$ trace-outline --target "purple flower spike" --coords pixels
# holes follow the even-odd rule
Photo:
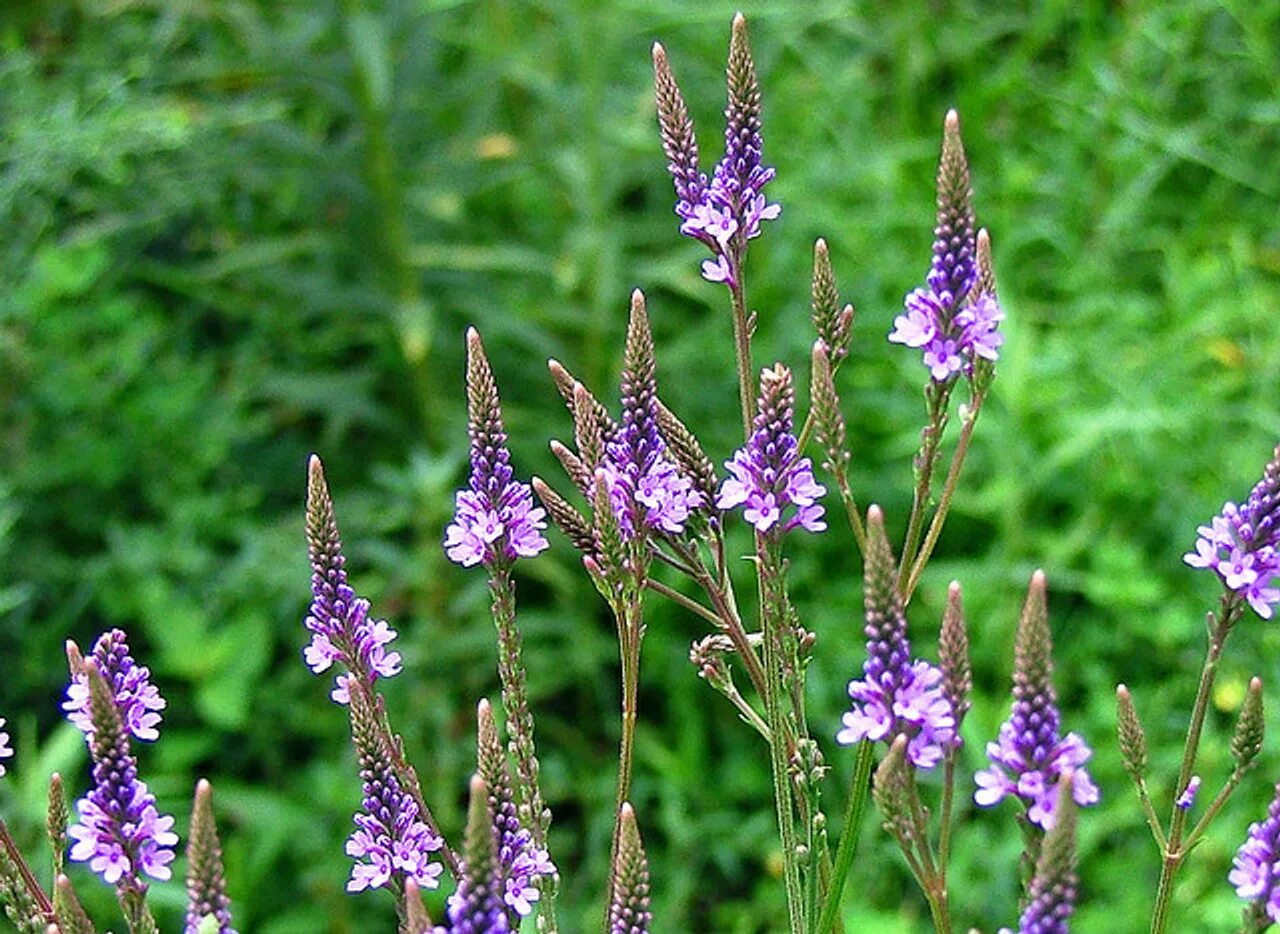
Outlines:
[[[454,521],[447,527],[444,547],[449,558],[463,566],[509,564],[519,557],[532,557],[549,547],[541,532],[546,526],[545,511],[535,505],[530,485],[514,479],[496,384],[478,332],[471,327],[467,333],[467,385],[471,467],[468,488],[457,493]]]
[[[437,927],[434,934],[510,934],[513,930],[504,901],[499,859],[499,842],[494,830],[494,818],[488,789],[483,779],[477,773],[471,780],[463,869],[457,888],[447,901],[448,927]]]
[[[827,490],[814,479],[810,458],[799,457],[798,443],[793,433],[794,388],[791,370],[779,364],[762,372],[758,405],[751,438],[725,465],[730,475],[722,484],[716,500],[716,507],[725,511],[742,505],[744,517],[762,534],[780,534],[799,526],[811,532],[825,530],[824,507],[817,501]]]
[[[1184,555],[1184,561],[1191,567],[1212,569],[1227,588],[1245,599],[1261,618],[1270,619],[1280,598],[1280,589],[1273,586],[1280,575],[1280,446],[1265,467],[1263,477],[1255,486],[1243,507],[1227,501],[1219,515],[1214,517],[1209,525],[1199,527],[1195,550]]]
[[[740,272],[748,241],[759,236],[761,222],[779,217],[781,206],[769,202],[763,192],[776,170],[762,164],[760,91],[754,62],[749,47],[745,19],[738,13],[733,22],[727,72],[728,98],[726,107],[725,155],[715,168],[710,182],[700,169],[693,125],[662,46],[655,44],[653,54],[657,108],[662,142],[677,194],[676,214],[682,219],[680,233],[707,244],[715,257],[702,263],[703,276],[709,281],[723,282],[732,289],[740,286]]]
[[[1250,826],[1247,838],[1236,854],[1228,880],[1234,886],[1239,897],[1251,903],[1250,908],[1260,918],[1264,915],[1272,921],[1280,921],[1280,858],[1280,784],[1277,784],[1275,797],[1269,807],[1267,818]],[[1249,930],[1261,930],[1260,926]]]
[[[348,671],[337,676],[331,698],[340,705],[349,703],[351,677],[371,687],[379,677],[392,677],[401,670],[401,654],[385,649],[398,635],[384,620],[370,620],[370,602],[357,596],[349,584],[334,509],[320,459],[313,455],[309,463],[309,470],[306,530],[312,574],[313,600],[303,624],[312,634],[311,642],[304,650],[304,660],[315,674],[323,673],[335,663],[341,663]]]
[[[660,430],[653,342],[643,294],[637,289],[632,295],[624,364],[621,381],[622,422],[615,437],[607,443],[601,471],[622,535],[629,540],[649,532],[680,535],[692,513],[703,505],[703,499],[691,480],[680,471],[670,456]]]
[[[1097,803],[1100,793],[1083,767],[1093,754],[1082,738],[1072,732],[1060,738],[1060,720],[1052,681],[1051,645],[1045,596],[1046,584],[1043,571],[1034,572],[1016,635],[1012,712],[1000,729],[998,741],[986,744],[990,767],[977,773],[974,800],[979,806],[990,807],[1012,794],[1027,805],[1027,820],[1044,830],[1052,829],[1058,784],[1066,773],[1072,774],[1073,801],[1081,807]]]
[[[885,530],[882,510],[874,504],[868,511],[867,526],[868,542],[864,588],[866,619],[867,653],[863,679],[849,682],[848,692],[854,703],[851,711],[844,713],[836,741],[847,746],[863,740],[893,742],[898,735],[907,736],[906,758],[918,769],[933,768],[957,742],[954,714],[944,688],[942,670],[922,660],[911,662],[906,620],[896,586],[896,564]]]
[[[960,135],[958,114],[953,110],[947,114],[937,180],[937,215],[931,265],[925,286],[906,295],[904,313],[896,318],[888,340],[922,350],[923,361],[935,382],[945,383],[960,373],[973,377],[978,360],[994,362],[1005,337],[997,328],[1004,317],[991,286],[981,275],[969,170]]]
[[[113,695],[113,688],[99,670],[96,658],[79,661],[79,652],[70,645],[69,654],[84,680],[88,693],[88,714],[92,724],[86,735],[93,762],[93,789],[75,804],[80,820],[67,830],[72,843],[69,859],[89,862],[90,868],[108,883],[135,898],[148,888],[141,875],[161,880],[169,880],[177,836],[172,832],[174,817],[158,813],[154,797],[137,777],[137,760],[131,755],[125,717],[130,698]],[[117,645],[128,653],[122,640]]]
[[[100,672],[111,688],[127,731],[139,740],[154,741],[158,736],[158,726],[162,719],[159,713],[167,704],[149,680],[150,673],[147,667],[137,665],[129,653],[125,633],[116,628],[101,635],[95,644],[92,656]],[[93,725],[90,710],[90,694],[87,676],[82,671],[73,674],[63,706],[69,720],[88,736],[93,733]]]
[[[12,758],[14,754],[14,750],[8,745],[10,741],[9,733],[0,729],[0,759],[5,759]],[[4,764],[0,762],[0,776],[4,775],[6,770]],[[6,722],[4,718],[0,718],[0,728],[4,726]]]

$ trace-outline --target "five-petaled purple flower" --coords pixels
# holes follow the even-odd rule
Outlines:
[[[140,740],[153,741],[158,737],[158,726],[162,720],[160,712],[166,705],[157,688],[149,681],[150,673],[146,666],[137,665],[129,653],[125,633],[116,628],[99,636],[92,654],[100,673],[107,681],[112,690],[127,731]],[[92,735],[93,729],[90,708],[90,692],[87,677],[83,671],[73,674],[63,706],[69,720],[86,735]]]
[[[549,546],[541,531],[546,528],[545,510],[535,505],[530,485],[514,480],[496,385],[478,332],[473,327],[467,331],[467,383],[470,447],[470,471],[468,488],[457,492],[454,521],[447,527],[444,547],[449,558],[465,567],[481,564],[510,563],[518,557],[533,557]]]
[[[1073,732],[1060,737],[1060,718],[1052,681],[1051,645],[1045,597],[1045,574],[1035,571],[1016,635],[1011,717],[1001,726],[997,742],[987,743],[986,752],[991,765],[975,774],[975,802],[982,807],[992,806],[1012,794],[1026,804],[1028,820],[1045,831],[1053,827],[1058,783],[1066,773],[1073,774],[1072,798],[1080,807],[1097,803],[1100,792],[1083,766],[1093,754],[1082,738]]]
[[[85,705],[69,711],[69,720],[86,709],[92,725],[85,733],[93,761],[93,788],[75,806],[80,820],[67,830],[72,842],[69,857],[75,861],[86,861],[107,883],[132,892],[146,891],[142,873],[159,880],[169,880],[177,836],[173,833],[174,817],[158,813],[154,796],[137,777],[137,763],[130,750],[128,716],[136,703],[139,680],[128,677],[135,668],[122,634],[117,629],[99,638],[93,657],[80,663],[76,684],[82,678],[88,695]],[[98,667],[103,654],[117,666],[106,678]],[[130,685],[130,693],[115,694],[117,684]],[[145,730],[154,737],[154,722]]]
[[[1280,602],[1280,589],[1272,586],[1280,575],[1280,447],[1278,447],[1243,507],[1228,501],[1210,524],[1199,527],[1195,550],[1186,554],[1183,559],[1189,566],[1210,569],[1217,573],[1226,588],[1243,597],[1263,619],[1271,619],[1274,605]]]
[[[1275,797],[1269,807],[1266,820],[1250,825],[1247,838],[1236,854],[1228,879],[1242,899],[1254,903],[1273,921],[1280,922],[1280,863],[1280,784],[1277,784]]]
[[[697,144],[692,122],[661,45],[654,45],[655,85],[661,138],[678,199],[674,211],[681,219],[680,233],[707,244],[714,258],[703,262],[702,272],[705,279],[737,288],[747,242],[759,236],[761,222],[779,217],[781,206],[768,202],[763,189],[774,178],[775,170],[762,164],[762,149],[760,93],[754,64],[748,43],[744,18],[740,14],[734,18],[727,71],[728,97],[726,108],[725,155],[715,168],[710,182],[700,169]]]
[[[385,649],[398,635],[384,620],[370,620],[370,601],[357,597],[349,584],[333,505],[319,458],[313,455],[309,463],[308,495],[306,525],[309,557],[312,568],[312,602],[303,624],[312,634],[311,642],[304,648],[304,660],[315,674],[323,673],[335,663],[341,663],[348,671],[337,676],[331,696],[336,703],[347,704],[350,700],[350,679],[355,678],[370,686],[380,677],[392,677],[401,670],[401,654]]]
[[[945,383],[961,372],[972,377],[977,360],[995,361],[1005,336],[997,329],[1004,315],[992,291],[979,286],[975,224],[968,167],[960,138],[958,118],[953,110],[947,114],[938,177],[937,216],[933,254],[926,287],[916,289],[906,296],[904,313],[896,318],[888,340],[922,350],[923,361],[935,382]]]
[[[826,491],[814,478],[809,457],[799,457],[797,440],[792,432],[794,400],[792,373],[784,365],[762,371],[758,407],[751,438],[725,465],[730,475],[722,483],[716,502],[716,507],[725,511],[742,505],[744,517],[762,534],[785,532],[799,525],[812,533],[825,530],[824,507],[817,501]],[[784,511],[793,511],[784,521]]]
[[[14,754],[14,750],[9,746],[10,738],[9,734],[2,729],[0,729],[0,759],[5,759],[12,758]],[[4,764],[0,762],[0,776],[4,775],[6,770]],[[6,722],[4,718],[0,718],[0,728],[4,726]]]
[[[852,709],[842,715],[842,728],[835,737],[841,745],[850,745],[864,740],[893,742],[898,735],[907,735],[906,757],[916,768],[931,769],[958,743],[954,713],[944,690],[942,670],[922,660],[911,661],[906,619],[896,585],[896,565],[884,528],[883,512],[875,505],[868,510],[868,539],[864,591],[867,658],[863,668],[864,678],[848,682],[848,692],[853,701]]]

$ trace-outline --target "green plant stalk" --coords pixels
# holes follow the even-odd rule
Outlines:
[[[898,586],[900,593],[904,592],[909,573],[913,566],[923,527],[924,518],[931,496],[932,479],[940,454],[941,441],[948,421],[948,410],[950,397],[955,384],[954,380],[939,384],[931,379],[925,391],[928,422],[922,433],[921,447],[915,459],[916,482],[913,493],[913,502],[903,546]]]
[[[1185,788],[1193,771],[1209,703],[1219,664],[1226,640],[1243,610],[1241,598],[1229,590],[1223,594],[1216,620],[1210,613],[1209,643],[1189,726],[1176,788]],[[1188,813],[1174,804],[1170,820],[1167,845],[1164,850],[1160,877],[1152,917],[1151,934],[1165,934],[1170,920],[1170,911],[1176,875],[1189,850],[1183,847],[1182,835]]]
[[[629,800],[633,769],[634,737],[638,714],[638,685],[641,641],[643,636],[643,587],[633,580],[623,598],[617,619],[621,672],[621,724],[614,826],[612,834],[609,866],[617,866],[621,825],[619,817],[622,805]],[[611,870],[605,906],[605,918],[614,898],[614,877]]]
[[[914,828],[915,841],[924,875],[921,881],[923,892],[926,897],[937,934],[951,934],[949,907],[944,875],[934,857],[928,841],[928,821],[919,797],[919,791],[912,771],[909,784],[909,798]]]
[[[514,583],[509,565],[499,564],[491,569],[489,580],[492,601],[491,610],[498,637],[498,665],[510,750],[516,762],[518,805],[536,847],[546,849],[550,820],[540,790],[539,774],[540,770],[534,739],[534,721],[528,699],[525,667],[522,658],[522,637],[517,623]],[[540,930],[553,931],[557,929],[555,906],[557,885],[554,873],[538,876],[539,901],[538,910]]]
[[[791,779],[789,773],[789,737],[783,708],[786,689],[783,679],[783,629],[787,624],[787,605],[782,589],[782,572],[779,544],[757,534],[758,571],[760,584],[764,657],[767,689],[764,698],[770,734],[770,758],[776,808],[783,854],[784,881],[791,934],[805,934],[804,895],[802,888]]]
[[[828,934],[832,931],[838,912],[846,879],[856,852],[873,759],[873,745],[865,739],[858,744],[842,831],[824,904],[815,930],[817,934]]]
[[[839,494],[860,552],[865,554],[866,548],[866,535],[864,523],[860,512],[849,485],[846,472],[842,466],[835,475]]]
[[[1188,835],[1183,847],[1186,852],[1190,852],[1198,843],[1210,824],[1220,812],[1222,808],[1238,786],[1244,773],[1241,769],[1235,769],[1227,781]]]
[[[958,442],[950,464],[941,495],[923,542],[911,568],[902,596],[904,604],[908,603],[929,560],[944,525],[969,447],[986,392],[981,391],[974,394],[972,406],[965,414]]]
[[[43,890],[13,839],[5,822],[0,817],[0,844],[9,860],[20,876],[24,888],[44,916],[52,923],[55,918],[54,908],[49,898]]]
[[[755,411],[755,375],[751,360],[751,329],[746,308],[744,289],[740,282],[730,288],[737,370],[744,434],[744,439],[750,439]],[[741,280],[742,251],[738,251],[735,263]]]
[[[158,927],[145,901],[145,890],[132,887],[118,889],[118,899],[131,934],[158,934]]]
[[[944,778],[942,795],[938,857],[940,879],[945,889],[946,877],[951,843],[954,803],[954,791],[957,750],[950,749],[944,761]]]
[[[1134,782],[1148,825],[1152,832],[1154,840],[1161,851],[1166,850],[1167,842],[1163,829],[1155,812],[1144,778],[1136,777]]]

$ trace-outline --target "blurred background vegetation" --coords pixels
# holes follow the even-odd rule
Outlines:
[[[143,773],[182,828],[196,776],[214,780],[239,930],[273,934],[389,930],[389,898],[345,895],[342,843],[359,796],[344,718],[300,661],[309,580],[301,528],[306,454],[325,457],[356,584],[400,630],[407,671],[388,685],[389,702],[444,826],[459,831],[477,697],[497,694],[484,576],[449,565],[438,546],[465,463],[461,332],[472,323],[483,331],[503,395],[519,474],[560,479],[546,441],[572,433],[544,366],[552,355],[611,399],[630,288],[648,291],[664,396],[722,460],[740,440],[725,291],[698,278],[701,247],[678,236],[651,103],[650,43],[665,42],[711,161],[719,156],[724,61],[732,5],[494,0],[35,0],[6,3],[0,21],[0,699],[19,752],[0,805],[34,849],[48,771],[63,769],[77,793],[87,780],[82,743],[59,718],[64,642],[123,626],[170,702],[163,741],[141,752]],[[948,580],[965,583],[979,696],[966,728],[971,766],[1006,713],[1012,632],[1027,579],[1037,565],[1048,572],[1064,724],[1093,743],[1104,803],[1082,819],[1083,897],[1077,932],[1144,930],[1158,861],[1113,747],[1113,685],[1130,684],[1154,744],[1153,785],[1167,801],[1216,582],[1181,565],[1197,524],[1252,486],[1280,433],[1280,175],[1280,4],[1273,0],[1136,3],[908,3],[746,3],[764,93],[766,154],[784,213],[752,247],[748,297],[760,313],[757,358],[806,369],[808,278],[813,238],[828,237],[843,293],[859,307],[853,358],[841,373],[860,500],[881,502],[900,537],[922,408],[917,354],[884,342],[903,295],[927,270],[935,163],[943,111],[959,108],[1006,308],[1008,341],[950,524],[912,610],[915,641],[930,656]],[[654,600],[646,642],[635,798],[654,866],[656,930],[750,932],[780,929],[780,870],[763,749],[685,660],[698,623]],[[609,620],[559,535],[551,555],[521,565],[521,611],[568,931],[597,926],[608,842],[617,715],[616,650]],[[862,657],[857,564],[847,529],[793,542],[797,600],[820,639],[810,692],[815,733],[830,736]],[[1228,930],[1240,907],[1224,878],[1249,821],[1261,818],[1280,767],[1274,743],[1186,870],[1177,900],[1178,931]],[[990,929],[1015,918],[1017,834],[1009,809],[962,813],[952,881],[958,922]],[[928,912],[871,819],[845,913],[852,931],[923,931]],[[1230,768],[1225,741],[1249,675],[1262,675],[1275,708],[1277,630],[1251,617],[1234,635],[1215,700],[1202,770],[1209,795]],[[834,823],[852,758],[828,743]],[[171,931],[183,898],[177,881],[153,890]],[[108,893],[77,872],[108,914]]]

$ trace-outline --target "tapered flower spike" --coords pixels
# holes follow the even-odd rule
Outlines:
[[[188,859],[187,890],[188,898],[184,934],[203,934],[210,928],[217,934],[234,934],[223,866],[221,845],[218,836],[212,805],[212,786],[206,779],[200,779],[195,790],[187,853]]]
[[[46,830],[52,853],[53,872],[55,876],[63,872],[68,839],[67,830],[70,818],[67,801],[60,773],[54,772],[50,777],[48,792],[48,800],[46,824]]]
[[[958,112],[953,109],[946,114],[937,181],[937,215],[933,250],[934,258],[929,281],[936,294],[950,293],[953,311],[967,296],[975,281],[976,267],[975,219],[970,171],[961,136]]]
[[[837,368],[848,354],[854,316],[854,308],[850,303],[840,308],[837,287],[826,241],[820,238],[815,242],[812,284],[812,320],[819,339],[825,347],[833,368]]]
[[[909,800],[909,784],[910,778],[906,758],[907,736],[900,734],[893,741],[885,758],[877,767],[873,776],[872,795],[876,805],[881,814],[883,827],[902,841],[910,838],[913,824]]]
[[[552,453],[560,463],[569,478],[583,495],[589,495],[590,490],[594,487],[594,471],[588,468],[581,458],[563,443],[553,439],[549,442],[549,447]]]
[[[58,874],[55,879],[53,894],[53,902],[58,931],[62,934],[96,934],[96,930],[90,918],[78,898],[70,880],[65,874]]]
[[[1247,838],[1236,854],[1228,880],[1235,888],[1238,896],[1249,903],[1244,912],[1245,931],[1263,931],[1272,922],[1280,921],[1280,830],[1280,784],[1277,784],[1275,797],[1269,807],[1266,819],[1250,826]]]
[[[574,438],[583,474],[589,478],[600,465],[604,456],[605,437],[602,433],[600,420],[594,414],[595,400],[581,383],[575,383],[573,400]]]
[[[150,679],[149,668],[137,664],[129,653],[125,632],[114,628],[98,638],[91,655],[103,677],[108,681],[127,730],[135,739],[153,742],[158,736],[158,727],[162,719],[159,712],[167,705]],[[78,674],[80,663],[69,656],[73,673],[63,708],[69,720],[87,735],[92,733],[89,686],[83,671]],[[77,647],[74,651],[78,660],[79,652]]]
[[[1263,745],[1265,725],[1262,685],[1260,678],[1254,677],[1250,682],[1245,699],[1240,712],[1230,746],[1238,774],[1242,774],[1254,765]]]
[[[986,295],[998,299],[996,280],[991,255],[991,242],[990,235],[985,227],[978,231],[976,238],[976,251],[977,281],[975,289],[978,294]]]
[[[823,466],[834,473],[842,471],[851,459],[847,448],[845,423],[841,410],[840,401],[836,391],[828,348],[824,341],[820,339],[813,343],[811,361],[811,410],[814,416],[814,436],[825,455]]]
[[[1243,507],[1228,501],[1208,525],[1198,527],[1195,550],[1184,555],[1184,562],[1193,567],[1214,570],[1226,589],[1246,600],[1261,618],[1270,619],[1280,598],[1280,588],[1273,586],[1280,577],[1280,445],[1264,469],[1263,477],[1254,487]]]
[[[531,485],[553,522],[570,541],[574,548],[583,553],[591,553],[594,549],[594,536],[589,522],[563,497],[539,478],[535,476],[531,480]]]
[[[454,521],[447,527],[444,545],[448,558],[466,567],[481,564],[491,567],[507,567],[519,557],[534,557],[549,546],[540,531],[546,527],[544,509],[535,506],[530,486],[513,478],[496,385],[479,333],[472,327],[467,332],[467,368],[468,428],[470,439],[470,471],[467,488],[456,493]]]
[[[600,471],[608,487],[611,507],[625,541],[638,540],[649,534],[680,535],[692,512],[704,504],[701,496],[668,455],[659,427],[656,375],[652,337],[643,293],[636,289],[632,295],[621,386],[622,422],[616,437],[608,443]]]
[[[707,183],[706,177],[700,172],[698,148],[693,124],[662,45],[656,42],[652,48],[655,83],[655,94],[661,141],[668,163],[668,169],[674,182],[678,201],[676,213],[686,220],[692,215],[692,206],[699,203]]]
[[[718,483],[714,464],[707,455],[693,432],[659,399],[658,406],[658,422],[661,435],[669,445],[669,449],[680,471],[691,480],[703,504],[709,504],[714,500]]]
[[[629,802],[623,802],[619,812],[619,841],[615,863],[612,868],[611,901],[608,921],[609,927],[608,934],[648,934],[651,922],[650,903],[650,879],[648,863],[643,847],[634,810]]]
[[[1082,806],[1095,804],[1100,796],[1084,766],[1093,752],[1075,732],[1060,738],[1060,720],[1052,678],[1051,643],[1046,601],[1046,581],[1042,570],[1033,574],[1016,634],[1012,709],[1009,719],[1002,724],[997,742],[988,743],[986,752],[992,765],[976,774],[975,803],[990,807],[1011,794],[1027,805],[1026,818],[1042,830],[1053,829],[1057,785],[1068,772],[1074,775],[1072,785],[1075,804]]]
[[[1019,920],[1019,934],[1068,934],[1070,918],[1074,911],[1078,890],[1076,835],[1077,811],[1072,792],[1072,774],[1069,770],[1064,775],[1057,791],[1058,799],[1054,809],[1058,819],[1046,836],[1030,886],[1027,906]]]
[[[922,660],[911,661],[906,619],[897,587],[897,565],[884,526],[884,516],[879,506],[873,505],[868,509],[864,580],[865,630],[867,653],[862,679],[849,682],[848,692],[853,701],[852,710],[842,715],[842,728],[835,737],[840,744],[851,745],[863,740],[893,742],[899,735],[906,738],[905,756],[914,768],[927,769],[939,763],[956,742],[955,719],[943,687],[943,671]]]
[[[762,371],[752,435],[725,465],[730,475],[721,486],[715,504],[721,511],[743,506],[743,516],[761,534],[777,537],[799,526],[813,533],[825,530],[824,507],[817,501],[827,490],[814,479],[810,459],[801,456],[793,429],[794,393],[792,373],[784,365],[778,364]]]
[[[939,638],[939,660],[943,675],[943,693],[951,707],[955,721],[956,745],[959,746],[959,736],[964,718],[971,706],[972,677],[969,652],[969,640],[962,602],[961,585],[953,580],[948,589],[948,596]]]
[[[473,775],[470,784],[470,795],[465,837],[463,871],[456,890],[448,899],[448,928],[437,928],[438,934],[508,934],[512,930],[502,896],[502,883],[498,873],[499,849],[494,827],[488,787],[479,775]]]
[[[558,391],[573,416],[577,407],[576,396],[579,382],[561,363],[554,359],[548,359],[548,368]],[[592,414],[598,423],[601,436],[610,441],[616,436],[618,427],[610,415],[606,407],[587,390]]]
[[[1123,683],[1116,688],[1117,710],[1117,726],[1120,750],[1126,770],[1136,782],[1145,777],[1148,766],[1148,753],[1145,733],[1129,690]]]

